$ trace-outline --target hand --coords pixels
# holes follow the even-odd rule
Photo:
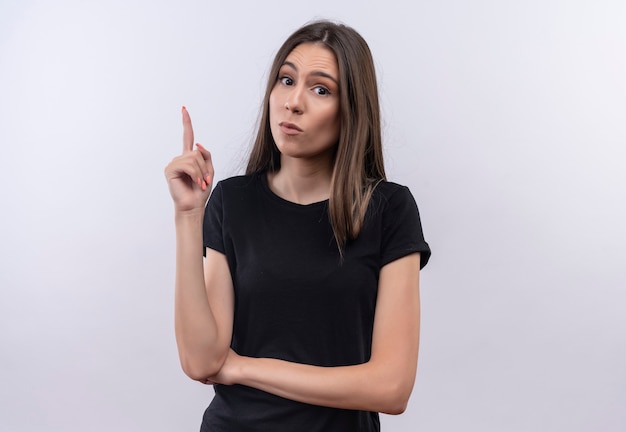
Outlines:
[[[222,367],[217,375],[211,377],[202,383],[210,385],[216,384],[231,385],[239,383],[240,372],[242,363],[244,357],[240,356],[231,349],[229,349],[228,355]]]
[[[174,158],[165,168],[165,175],[176,210],[182,212],[203,210],[211,190],[214,173],[210,152],[198,143],[194,151],[194,135],[191,120],[188,112],[184,106],[182,110],[183,134],[183,151],[181,155]]]

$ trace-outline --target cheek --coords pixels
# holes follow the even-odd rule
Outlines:
[[[334,131],[334,139],[337,143],[338,141],[340,136],[341,126],[340,113],[339,115],[338,109],[334,117],[333,127]]]
[[[338,133],[338,131],[340,127],[340,120],[339,111],[338,109],[334,109],[326,115],[325,123],[331,128],[336,129]]]
[[[270,92],[269,97],[269,107],[270,111],[276,113],[280,108],[284,106],[284,91],[277,83]]]
[[[318,126],[324,141],[335,143],[338,141],[340,133],[340,124],[339,115],[334,112],[326,114],[320,122]]]

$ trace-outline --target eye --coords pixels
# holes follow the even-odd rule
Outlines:
[[[293,85],[293,79],[287,76],[282,76],[284,77],[279,77],[279,81],[284,85],[290,86]]]
[[[330,91],[325,87],[321,86],[317,86],[313,89],[316,94],[321,96],[330,95]]]

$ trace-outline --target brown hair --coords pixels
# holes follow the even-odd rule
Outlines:
[[[385,180],[378,94],[374,63],[367,43],[355,30],[345,25],[326,21],[317,21],[301,27],[287,39],[276,54],[268,79],[257,135],[250,156],[246,172],[250,174],[265,171],[274,172],[280,170],[280,155],[271,133],[269,119],[269,97],[278,77],[279,70],[289,53],[297,46],[303,43],[319,43],[334,53],[338,63],[339,76],[340,114],[341,129],[335,155],[329,202],[329,217],[340,253],[348,240],[356,238],[361,230],[368,204],[374,189],[380,180]]]

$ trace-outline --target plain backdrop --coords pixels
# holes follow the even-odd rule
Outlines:
[[[420,208],[425,234],[434,256],[422,274],[422,338],[417,381],[407,412],[398,417],[382,416],[383,431],[588,431],[621,432],[626,430],[626,229],[626,2],[619,0],[336,1],[294,2],[274,1],[69,1],[1,0],[0,15],[0,430],[8,432],[43,431],[196,431],[213,389],[187,379],[179,368],[173,330],[174,212],[162,169],[181,149],[180,106],[189,107],[198,140],[212,151],[218,180],[242,172],[254,129],[269,65],[280,44],[295,29],[314,18],[338,19],[356,28],[370,44],[378,70],[384,123],[385,155],[389,179],[410,186]]]

